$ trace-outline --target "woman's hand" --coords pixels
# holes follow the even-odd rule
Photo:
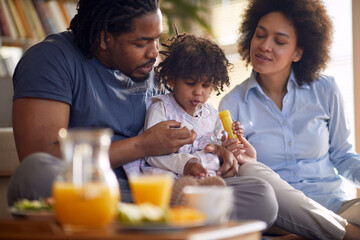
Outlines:
[[[222,143],[222,146],[232,152],[236,159],[239,164],[241,165],[247,162],[252,162],[257,161],[256,156],[256,151],[254,147],[248,142],[246,138],[241,135],[238,135],[240,142],[236,139],[228,139]]]
[[[254,147],[250,144],[244,136],[244,132],[240,123],[241,122],[235,121],[233,124],[233,128],[232,128],[235,134],[237,134],[238,138],[239,138],[240,142],[236,139],[227,139],[223,141],[222,146],[232,152],[240,165],[245,164],[243,163],[257,161],[256,156],[256,151]]]
[[[217,155],[222,163],[221,167],[217,170],[216,174],[224,178],[237,176],[238,174],[238,168],[239,166],[237,161],[234,155],[228,150],[225,147],[213,144],[210,144],[205,147],[205,152],[209,153],[213,153]]]

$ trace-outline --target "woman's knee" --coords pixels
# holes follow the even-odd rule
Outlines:
[[[252,177],[254,182],[256,179],[256,182],[254,188],[258,191],[259,195],[255,198],[253,203],[256,207],[256,211],[258,215],[263,217],[269,228],[274,222],[275,222],[278,216],[278,212],[279,208],[277,199],[273,187],[266,181],[262,179],[258,178]]]

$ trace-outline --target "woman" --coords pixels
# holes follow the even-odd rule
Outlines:
[[[239,52],[243,60],[252,65],[253,69],[251,77],[236,87],[222,99],[218,110],[230,110],[233,118],[241,123],[245,136],[257,151],[257,159],[270,167],[295,188],[301,190],[309,197],[348,220],[353,225],[360,227],[360,199],[351,200],[346,196],[341,175],[359,186],[360,182],[360,156],[355,153],[349,139],[350,132],[346,120],[341,94],[333,78],[321,74],[330,58],[329,53],[332,35],[332,23],[321,0],[292,1],[288,0],[256,0],[250,2],[245,12],[243,21],[240,28]]]

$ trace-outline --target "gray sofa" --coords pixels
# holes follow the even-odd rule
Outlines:
[[[7,198],[6,193],[9,180],[16,167],[18,166],[19,162],[15,146],[12,127],[11,112],[12,114],[12,101],[13,91],[12,80],[9,76],[5,78],[0,78],[0,219],[4,219],[11,218],[7,205]]]
[[[13,126],[12,125],[12,117],[11,119],[12,113],[12,102],[13,90],[12,79],[9,77],[0,77],[0,128],[9,127]]]
[[[11,218],[8,208],[7,203],[7,187],[11,176],[14,171],[19,164],[19,162],[16,150],[15,145],[12,128],[0,128],[0,219],[7,219]]]

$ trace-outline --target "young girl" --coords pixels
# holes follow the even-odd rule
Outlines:
[[[165,173],[171,174],[177,181],[175,182],[171,201],[172,205],[182,204],[182,188],[187,185],[215,185],[226,186],[225,180],[217,176],[226,176],[226,169],[220,166],[220,162],[218,156],[205,150],[208,144],[221,144],[220,140],[223,134],[223,127],[217,111],[212,105],[207,102],[212,90],[222,91],[224,85],[229,86],[228,69],[231,65],[217,44],[207,39],[184,34],[171,39],[169,45],[163,44],[169,51],[160,52],[166,56],[163,60],[155,69],[156,84],[164,86],[170,93],[151,97],[144,125],[144,131],[160,122],[168,120],[175,120],[182,123],[181,126],[196,132],[196,138],[194,142],[183,146],[175,153],[159,156],[148,156],[137,162],[138,166],[133,166],[137,163],[131,163],[124,166],[125,170],[130,174],[131,168],[140,168],[141,172],[150,174]],[[239,144],[230,144],[235,149]],[[234,167],[238,167],[237,162],[233,161]],[[193,176],[191,177],[180,177],[182,176]]]
[[[217,110],[211,105],[207,101],[213,89],[219,93],[223,90],[224,85],[229,86],[228,69],[231,65],[225,56],[224,52],[219,48],[217,44],[209,40],[191,35],[184,34],[176,37],[170,40],[170,45],[164,45],[168,47],[168,51],[162,52],[166,57],[155,69],[157,83],[163,85],[170,93],[153,97],[150,104],[145,121],[144,130],[145,130],[162,121],[171,120],[175,120],[182,123],[182,126],[195,131],[197,135],[196,139],[192,144],[184,145],[175,153],[167,155],[146,157],[141,167],[142,171],[148,173],[156,173],[168,171],[174,174],[175,178],[184,175],[196,176],[199,177],[220,175],[218,171],[220,164],[217,156],[204,150],[209,143],[216,143],[221,137],[223,129]]]

